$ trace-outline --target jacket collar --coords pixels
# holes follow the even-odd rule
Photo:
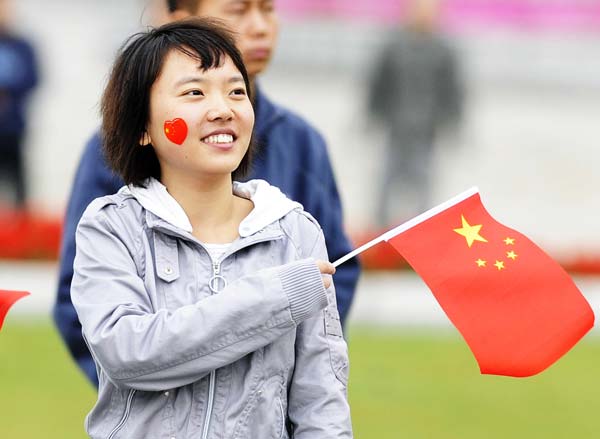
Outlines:
[[[254,208],[240,224],[238,230],[240,237],[244,238],[255,234],[283,217],[294,209],[302,209],[302,205],[287,198],[279,189],[263,180],[256,179],[243,183],[233,182],[233,194],[252,200]],[[154,216],[181,231],[191,233],[193,229],[191,224],[181,205],[168,193],[167,188],[154,178],[148,178],[144,187],[130,185],[122,188],[120,192],[125,195],[131,195],[139,202],[146,211],[151,212]],[[148,225],[152,227],[157,224],[150,219]]]
[[[134,197],[142,206],[145,210],[150,212],[157,217],[178,229],[191,233],[193,229],[191,224],[185,212],[181,206],[168,192],[167,188],[155,178],[148,178],[144,183],[144,187],[129,185],[122,188],[120,192],[126,195],[128,194]]]

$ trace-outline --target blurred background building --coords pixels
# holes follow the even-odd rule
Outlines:
[[[595,312],[600,306],[600,177],[600,0],[446,0],[442,6],[441,29],[459,57],[465,88],[464,112],[460,132],[455,138],[441,137],[433,156],[432,204],[437,204],[476,184],[488,209],[497,220],[526,234],[567,267]],[[83,145],[98,125],[98,101],[114,54],[126,37],[150,23],[147,0],[13,0],[14,30],[31,40],[37,54],[41,81],[29,98],[27,138],[28,212],[15,212],[2,200],[4,189],[0,182],[0,289],[28,290],[33,294],[15,304],[0,335],[1,411],[6,421],[0,428],[3,437],[83,437],[83,417],[95,400],[94,392],[76,369],[49,319],[58,277],[56,260],[61,219]],[[366,270],[361,277],[350,317],[351,385],[349,390],[357,436],[382,438],[403,436],[444,438],[597,437],[597,385],[598,337],[589,337],[544,375],[523,381],[480,376],[470,352],[420,278],[409,270]],[[344,206],[347,227],[359,245],[377,232],[376,204],[383,163],[384,136],[381,127],[372,122],[366,106],[366,83],[386,36],[404,15],[407,0],[275,0],[283,22],[274,61],[260,81],[266,92],[313,123],[327,139]],[[371,268],[397,266],[388,259],[396,256],[381,244],[364,265]],[[38,424],[41,432],[25,436],[21,431]],[[385,325],[371,335],[374,325]],[[414,423],[413,435],[406,425]]]

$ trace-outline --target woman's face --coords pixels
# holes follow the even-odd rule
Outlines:
[[[203,71],[199,65],[199,61],[177,50],[172,50],[166,57],[161,71],[150,92],[150,112],[146,135],[140,140],[141,145],[151,143],[155,150],[160,164],[163,178],[174,173],[187,174],[191,177],[213,177],[231,174],[238,166],[248,149],[254,122],[254,114],[242,75],[229,57],[223,57],[221,66]]]

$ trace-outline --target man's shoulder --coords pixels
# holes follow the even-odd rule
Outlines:
[[[9,35],[4,35],[0,40],[3,43],[15,46],[20,48],[24,48],[28,49],[32,48],[32,44],[26,39],[22,36],[17,34],[11,34]]]
[[[262,132],[261,140],[265,140],[272,152],[279,151],[281,156],[298,164],[301,162],[305,163],[309,160],[323,161],[329,156],[324,138],[318,130],[301,116],[291,110],[281,107],[280,118],[267,129]]]
[[[101,135],[99,130],[95,130],[92,134],[87,141],[85,145],[85,153],[92,152],[97,155],[102,155],[102,140]]]
[[[296,112],[280,104],[272,103],[277,110],[279,116],[274,126],[275,127],[285,129],[291,129],[295,133],[302,133],[313,134],[321,136],[319,130],[303,117]]]
[[[264,107],[264,111],[268,113],[267,117],[261,118],[260,124],[263,125],[257,127],[258,132],[264,137],[268,138],[270,144],[274,141],[281,140],[287,142],[288,147],[290,142],[298,143],[301,148],[312,148],[325,149],[325,144],[324,139],[319,130],[303,117],[296,112],[278,103],[273,102],[262,93],[260,99],[260,104]]]
[[[80,172],[82,172],[87,176],[96,176],[93,178],[101,178],[111,190],[105,194],[116,192],[123,184],[122,180],[114,174],[108,164],[104,155],[103,148],[102,139],[99,131],[95,131],[88,140],[84,147],[78,167]]]

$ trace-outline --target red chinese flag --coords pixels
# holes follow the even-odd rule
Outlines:
[[[29,292],[21,291],[0,290],[0,329],[1,329],[6,315],[11,306],[19,299],[30,294]]]
[[[389,232],[385,238],[404,257],[427,284],[449,318],[465,339],[477,360],[481,373],[521,377],[537,374],[555,362],[573,346],[594,326],[594,315],[588,303],[563,268],[524,235],[497,222],[485,209],[476,191],[471,191],[458,200],[434,209]]]

